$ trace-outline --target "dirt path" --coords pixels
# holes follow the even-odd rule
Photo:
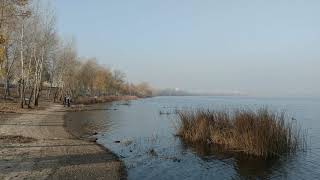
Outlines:
[[[0,179],[125,179],[123,165],[115,155],[96,144],[92,142],[76,139],[65,130],[64,126],[64,115],[63,108],[59,105],[52,105],[47,109],[29,113],[4,121],[0,121],[0,137],[6,137],[9,135],[20,135],[17,141],[11,141],[0,139]],[[29,137],[24,142],[23,137]]]

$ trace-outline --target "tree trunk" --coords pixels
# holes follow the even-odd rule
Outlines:
[[[38,87],[36,94],[37,95],[33,98],[35,98],[34,105],[36,107],[38,107],[39,103],[40,93],[42,89],[41,85],[41,83]]]
[[[20,103],[20,107],[23,108],[24,108],[24,102],[25,98],[24,93],[24,80],[21,81],[20,94],[20,99],[21,97],[20,101],[21,99]]]
[[[11,93],[10,95],[10,81],[7,77],[5,87],[5,94],[4,98],[6,101],[7,97],[10,97]]]
[[[28,108],[31,108],[31,104],[33,95],[34,88],[32,88],[29,98],[28,104]]]
[[[39,103],[39,93],[37,93],[37,96],[35,98],[34,106],[38,107]]]
[[[24,25],[22,22],[21,36],[20,43],[21,47],[20,51],[21,61],[21,81],[20,98],[20,107],[23,108],[24,108],[24,99],[25,101],[24,92],[25,88],[24,85],[25,81],[24,83],[24,67],[23,50],[23,46],[24,30]]]
[[[20,94],[21,84],[21,80],[19,80],[18,83],[18,89],[17,87],[16,92],[17,90],[16,95],[17,93],[20,98]]]
[[[5,49],[6,65],[6,79],[5,83],[6,81],[5,87],[5,91],[4,98],[6,101],[7,97],[11,96],[10,95],[10,86],[9,82],[10,84],[9,75],[9,62],[8,57],[9,59],[7,49],[6,47]]]
[[[41,89],[42,73],[43,69],[44,55],[44,47],[42,50],[41,58],[40,62],[38,61],[36,74],[36,81],[35,86],[36,84],[35,92],[35,94],[34,99],[35,97],[34,105],[37,106],[38,106],[39,102],[40,93]]]

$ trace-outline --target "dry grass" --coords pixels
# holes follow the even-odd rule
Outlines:
[[[296,121],[286,118],[285,112],[277,113],[270,111],[266,108],[262,108],[255,111],[249,110],[242,110],[230,111],[226,110],[222,111],[202,110],[178,111],[179,125],[177,129],[177,135],[182,137],[186,141],[192,143],[206,143],[219,144],[224,146],[227,148],[253,155],[268,158],[273,157],[277,157],[283,154],[288,154],[296,152],[299,149],[305,147],[305,137]]]
[[[1,101],[0,104],[0,112],[16,112],[19,108],[19,104],[14,102],[5,102]]]

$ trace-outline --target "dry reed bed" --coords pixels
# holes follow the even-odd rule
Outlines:
[[[279,113],[273,112],[266,108],[262,108],[257,110],[236,110],[232,111],[228,110],[216,111],[203,109],[187,111],[178,111],[179,123],[176,134],[189,143],[205,143],[222,145],[230,150],[230,149],[243,152],[247,154],[266,158],[277,157],[284,154],[290,154],[295,152],[299,149],[303,149],[306,147],[305,138],[306,133],[301,130],[301,128],[294,119],[289,119],[284,112]]]

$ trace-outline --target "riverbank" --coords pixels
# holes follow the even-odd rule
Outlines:
[[[90,97],[84,96],[86,97],[78,97],[75,101],[74,103],[78,105],[80,104],[87,105],[94,104],[105,103],[117,101],[125,101],[136,100],[139,98],[136,96],[102,96]]]
[[[64,127],[65,121],[64,117],[66,112],[62,105],[50,104],[47,108],[38,110],[19,113],[12,113],[2,114],[1,118],[0,129],[0,179],[126,179],[125,169],[123,163],[113,153],[97,144],[86,140],[77,138],[69,133],[67,129]]]

